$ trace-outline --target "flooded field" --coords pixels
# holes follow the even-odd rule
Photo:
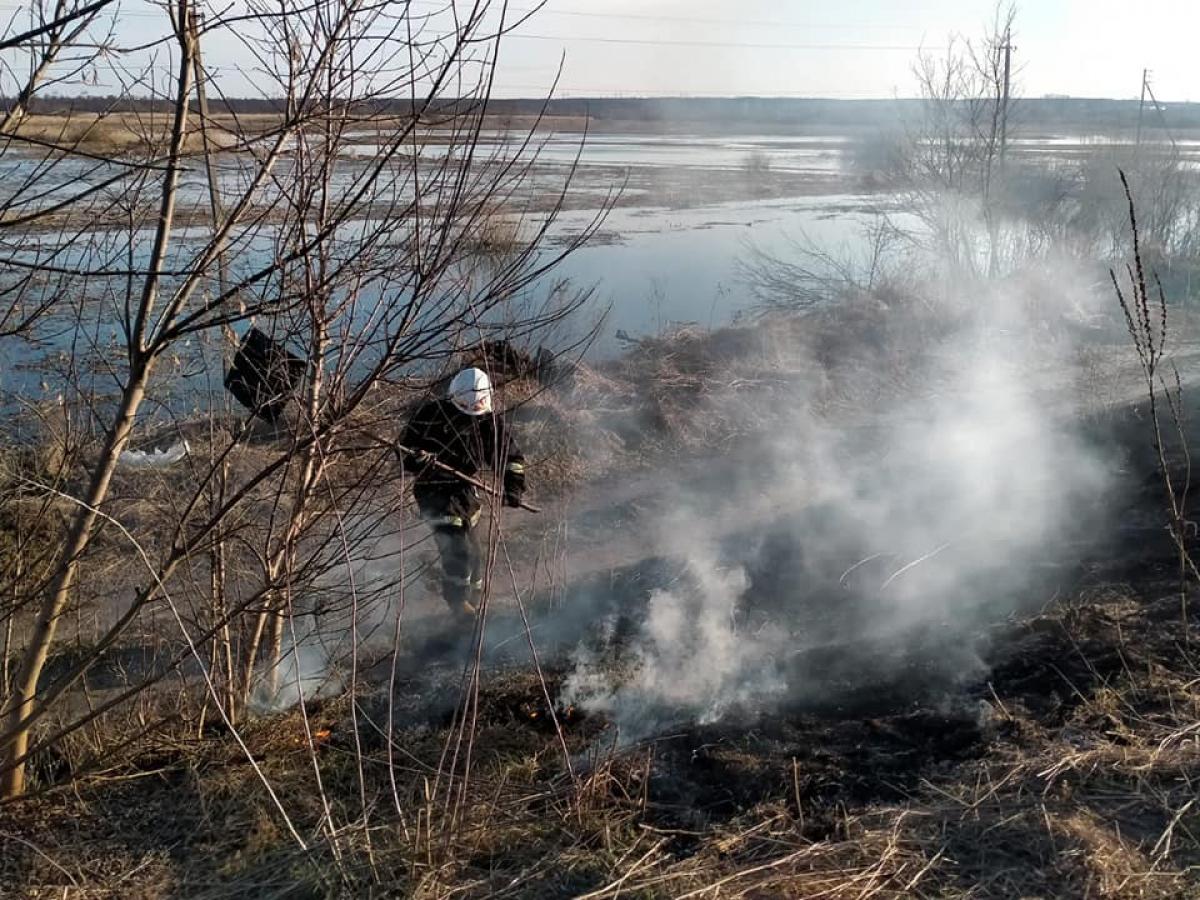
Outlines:
[[[803,241],[837,254],[865,252],[865,227],[885,210],[893,211],[895,198],[887,194],[789,198],[778,200],[730,202],[672,210],[658,208],[616,209],[606,218],[602,235],[608,237],[571,255],[563,264],[560,273],[582,286],[594,286],[597,305],[609,312],[593,352],[602,356],[620,348],[614,337],[619,332],[633,337],[656,334],[679,324],[719,327],[753,311],[756,301],[746,282],[743,269],[757,251],[786,255],[794,242]]]
[[[592,299],[569,330],[577,336],[604,318],[588,352],[594,359],[613,355],[626,345],[619,337],[648,337],[683,323],[715,328],[754,312],[760,302],[746,278],[746,266],[760,253],[794,257],[799,246],[844,260],[869,254],[869,226],[883,215],[910,235],[922,228],[872,164],[884,135],[822,133],[793,135],[538,132],[526,142],[513,134],[485,131],[468,165],[484,169],[509,166],[518,158],[529,166],[500,209],[522,239],[538,230],[553,209],[560,208],[538,259],[549,259],[604,214],[593,238],[516,299],[520,302],[541,302],[555,290],[587,291]],[[97,390],[114,377],[102,364],[119,336],[111,313],[101,304],[81,327],[75,315],[48,318],[36,342],[17,349],[2,381],[6,390],[28,397],[54,391],[54,377],[47,377],[45,362],[82,351],[97,364]],[[100,187],[119,173],[123,164],[84,158],[54,161],[10,153],[0,163],[0,182],[5,199],[30,193],[30,204],[52,203],[83,185]],[[1130,136],[1025,134],[1011,140],[1011,158],[1019,164],[1052,173],[1090,159],[1106,167],[1133,152]],[[86,258],[145,260],[152,235],[144,229],[131,235],[114,222],[101,227],[71,221],[60,236],[45,232],[15,248],[18,257],[59,240],[58,262]],[[178,215],[183,219],[169,250],[168,267],[183,272],[211,235],[205,169],[191,160],[182,175]],[[433,131],[410,155],[396,158],[385,189],[403,197],[414,174],[450,179],[468,164],[458,153],[448,162],[449,140]],[[352,191],[379,145],[366,133],[356,136],[334,169],[334,189]],[[250,273],[273,253],[269,219],[246,239],[229,244],[230,272]],[[253,165],[249,157],[225,152],[218,157],[217,172],[224,190],[234,196]],[[1170,149],[1186,167],[1200,166],[1200,139],[1180,133]],[[298,163],[287,153],[279,161],[281,172]],[[180,367],[197,373],[201,363],[194,360]],[[276,201],[268,184],[262,203]],[[1161,144],[1141,152],[1163,153]],[[148,193],[137,202],[153,203]]]
[[[585,226],[607,188],[623,186],[594,241],[565,260],[555,276],[595,290],[595,307],[607,310],[605,325],[592,350],[601,357],[620,348],[617,331],[633,336],[653,335],[680,323],[717,327],[753,311],[758,303],[746,280],[745,268],[758,252],[786,257],[800,247],[845,259],[864,258],[869,252],[869,226],[884,216],[902,231],[918,236],[923,226],[871,165],[879,161],[878,146],[896,137],[858,132],[842,134],[765,135],[553,134],[524,149],[537,155],[536,177],[552,184],[555,173],[573,171],[571,190],[579,202],[569,204],[550,236],[568,234]],[[1043,172],[1052,179],[1070,177],[1068,168],[1087,163],[1114,170],[1134,153],[1133,134],[1030,134],[1019,135],[1010,141],[1011,163]],[[1169,145],[1147,145],[1139,151],[1148,156],[1171,154],[1185,169],[1200,167],[1200,139],[1183,132]],[[486,135],[480,151],[492,161],[508,159],[523,148],[520,141],[497,133]],[[422,152],[445,152],[432,142]]]
[[[798,136],[757,134],[713,136],[709,135],[593,134],[553,133],[537,137],[530,143],[539,163],[568,165],[577,162],[582,166],[653,167],[694,167],[719,170],[768,169],[778,171],[819,173],[840,172],[843,167],[843,152],[855,140],[852,136],[831,134]],[[477,150],[485,157],[511,155],[524,144],[523,138],[499,133],[485,134]],[[445,153],[447,144],[430,141],[422,150],[432,154]]]

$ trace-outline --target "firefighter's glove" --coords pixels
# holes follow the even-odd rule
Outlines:
[[[505,470],[503,482],[504,501],[506,505],[515,508],[521,506],[521,499],[526,485],[524,461],[518,458],[509,461]]]
[[[415,470],[420,470],[429,466],[435,459],[435,455],[425,450],[418,449],[409,453],[406,460],[407,468]]]

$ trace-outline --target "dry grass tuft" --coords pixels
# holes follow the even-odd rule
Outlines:
[[[171,118],[162,114],[112,114],[74,113],[68,116],[50,115],[29,115],[22,119],[15,131],[16,136],[44,145],[52,145],[66,150],[75,149],[98,155],[119,155],[131,153],[163,153],[170,135]],[[219,148],[230,148],[238,142],[235,134],[221,127],[219,118],[209,130],[209,139]],[[198,128],[194,127],[185,135],[184,152],[190,154],[203,152],[203,138]]]
[[[524,245],[522,221],[518,215],[499,206],[483,209],[477,217],[472,228],[465,234],[464,243],[468,252],[488,257],[501,257],[518,252]]]

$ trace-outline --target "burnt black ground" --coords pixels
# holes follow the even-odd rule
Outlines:
[[[789,698],[762,709],[738,708],[716,723],[677,721],[609,758],[613,724],[603,716],[565,707],[561,696],[573,649],[609,619],[616,624],[605,639],[619,666],[654,589],[681,585],[689,577],[681,559],[655,554],[585,572],[569,585],[574,610],[531,597],[530,609],[546,676],[544,687],[522,649],[520,617],[498,604],[478,696],[476,749],[481,764],[535,766],[551,793],[566,783],[553,712],[574,758],[604,760],[614,770],[612,807],[625,808],[637,796],[639,822],[669,837],[664,850],[679,861],[706,851],[708,835],[755,821],[763,809],[789,809],[807,841],[854,839],[846,822],[874,810],[973,784],[990,760],[1037,756],[1052,739],[1085,748],[1101,740],[1120,740],[1123,725],[1102,700],[1107,691],[1130,693],[1131,673],[1197,671],[1187,641],[1200,641],[1200,630],[1181,620],[1177,559],[1163,526],[1162,493],[1140,415],[1102,423],[1103,439],[1119,449],[1127,486],[1076,531],[1048,544],[1015,596],[991,597],[988,572],[981,570],[971,617],[931,617],[903,638],[871,627],[884,607],[877,588],[886,569],[863,565],[846,585],[840,577],[849,565],[879,549],[868,540],[827,551],[827,557],[789,553],[789,540],[762,538],[807,528],[838,512],[819,508],[778,514],[723,534],[722,553],[747,567],[751,585],[739,615],[744,623],[780,615],[767,598],[784,594],[805,613],[795,617],[795,652],[786,661]],[[212,727],[119,760],[106,761],[98,781],[44,759],[38,785],[81,781],[32,804],[7,827],[30,842],[53,832],[55,854],[73,853],[72,833],[130,868],[150,852],[184,871],[199,864],[210,878],[209,855],[232,836],[211,804],[258,790],[243,754],[221,727]],[[340,772],[330,790],[354,797],[353,762],[359,749],[377,764],[386,759],[384,734],[391,720],[401,763],[434,767],[457,716],[468,638],[448,627],[439,630],[441,641],[401,654],[390,685],[390,657],[364,668],[356,738],[345,702],[312,704],[308,716],[333,732],[323,759]],[[294,715],[252,724],[246,736],[255,758],[281,780],[309,770]],[[1059,847],[1027,823],[1015,820],[989,830],[988,853],[1053,858]],[[986,877],[997,866],[966,828],[945,837],[965,879]],[[1123,833],[1153,845],[1170,821],[1170,812],[1144,806],[1116,809]],[[1139,721],[1176,727],[1171,697],[1142,687],[1134,700]],[[31,872],[41,863],[24,845],[5,843],[7,873]],[[1081,895],[1065,875],[1048,897]],[[637,506],[613,502],[614,516],[637,519]],[[226,780],[238,785],[225,794],[212,786]],[[73,799],[75,789],[85,792],[86,810]],[[603,883],[583,878],[580,892]]]
[[[719,546],[727,561],[746,566],[750,582],[737,613],[742,627],[787,619],[796,647],[779,665],[790,686],[785,700],[733,711],[714,725],[674,721],[624,754],[651,758],[648,791],[650,818],[675,828],[695,827],[736,816],[759,803],[794,795],[808,808],[813,838],[832,834],[838,808],[903,799],[921,785],[1003,744],[1023,741],[1028,730],[1058,729],[1099,691],[1122,683],[1132,666],[1188,664],[1178,646],[1177,554],[1167,532],[1156,453],[1147,445],[1144,409],[1129,406],[1089,425],[1091,439],[1106,446],[1123,475],[1120,488],[1086,509],[1077,526],[1047,542],[1015,580],[999,547],[993,569],[982,566],[944,615],[930,615],[896,632],[878,587],[897,566],[885,555],[842,576],[853,564],[883,551],[869,536],[884,530],[860,529],[865,540],[809,553],[797,537],[846,513],[826,507],[811,507],[724,531]],[[566,588],[572,606],[550,608],[546,598],[532,598],[533,626],[551,698],[557,698],[577,645],[598,639],[617,667],[636,635],[652,591],[687,584],[687,565],[678,557],[652,556],[586,573]],[[541,684],[530,672],[522,625],[516,614],[499,609],[490,614],[488,662],[480,693],[480,720],[490,725],[552,733],[553,726]],[[442,727],[453,721],[470,640],[465,634],[444,631],[400,673],[394,700],[401,727]],[[558,706],[562,724],[577,751],[601,751],[615,740],[604,717]],[[634,519],[653,501],[616,497],[604,513],[592,510],[595,529]],[[1139,605],[1114,613],[1106,587],[1129,585]],[[954,548],[925,565],[955,564]]]

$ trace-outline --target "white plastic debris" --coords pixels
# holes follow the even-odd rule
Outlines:
[[[121,453],[119,459],[121,464],[134,468],[158,468],[170,466],[178,462],[188,455],[190,451],[188,443],[184,440],[165,449],[156,448],[150,451],[126,450]]]

